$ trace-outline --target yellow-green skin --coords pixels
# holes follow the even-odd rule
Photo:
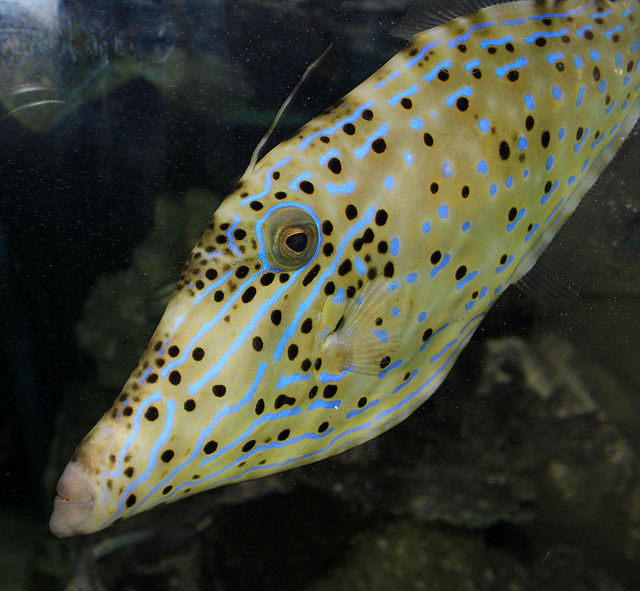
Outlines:
[[[369,440],[401,421],[435,391],[498,295],[527,272],[619,147],[638,117],[639,1],[567,1],[555,4],[526,1],[494,6],[416,35],[408,46],[334,107],[302,128],[296,136],[276,147],[220,206],[188,260],[165,313],[147,349],[116,402],[81,443],[60,480],[50,527],[59,537],[96,531],[131,515],[213,487],[258,477],[322,459]]]

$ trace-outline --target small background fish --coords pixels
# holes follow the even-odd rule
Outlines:
[[[584,313],[564,314],[569,337],[580,330],[577,346],[558,338],[557,312],[548,310],[538,315],[531,301],[516,295],[496,309],[443,392],[404,426],[359,450],[304,471],[192,498],[187,506],[167,507],[161,518],[182,521],[186,511],[207,513],[213,505],[225,505],[225,515],[197,548],[204,558],[199,571],[207,574],[201,588],[222,572],[216,588],[251,588],[259,581],[263,588],[341,586],[357,589],[362,580],[371,587],[399,580],[409,588],[444,580],[455,586],[472,580],[480,589],[518,580],[520,585],[569,588],[580,572],[586,575],[592,588],[632,588],[632,560],[622,557],[633,551],[631,501],[636,493],[634,430],[626,427],[633,421],[635,394],[632,345],[635,298],[632,257],[625,259],[624,250],[598,265],[622,270],[629,286],[623,299],[612,282],[602,294],[596,281]],[[113,314],[129,317],[144,295],[134,290],[140,282],[131,274],[113,277],[86,317],[82,338],[99,342],[104,327],[122,324]],[[108,386],[89,382],[75,387],[60,418],[58,446],[73,446],[77,437],[68,433],[80,419],[68,420],[72,409],[78,410],[77,398],[102,397],[99,405],[108,404],[112,396]],[[135,353],[119,367],[108,355],[132,337],[114,330],[109,347],[100,348],[99,372],[121,372],[113,381],[123,381]],[[134,582],[127,580],[127,564],[114,555],[106,565],[108,585],[114,589],[125,582],[145,589],[161,579],[148,575]],[[601,512],[612,496],[620,501],[599,534],[597,551],[590,550],[593,536],[575,537],[576,525],[589,532],[599,525]],[[137,277],[143,278],[162,235],[172,227],[169,222],[136,258]],[[631,153],[626,175],[612,183],[617,189],[632,182],[636,151]],[[177,207],[165,218],[182,219],[181,204],[188,207],[193,193],[181,202],[166,198]],[[98,313],[102,302],[122,298],[121,305],[108,308],[101,327]],[[470,565],[486,565],[485,579],[477,580]],[[527,340],[484,340],[507,333]],[[197,232],[210,214],[205,207],[193,230]],[[87,416],[77,436],[92,422],[93,408],[86,408]],[[597,408],[583,402],[585,391],[598,399]],[[385,60],[378,53],[366,59],[378,66]],[[318,576],[318,564],[332,564],[330,571]],[[33,576],[33,589],[45,576],[40,569]],[[351,77],[333,99],[349,89],[356,78]],[[340,57],[352,65],[359,60],[341,53]],[[157,513],[139,517],[157,523]],[[143,522],[129,523],[122,527],[144,528]],[[551,317],[549,329],[536,319]],[[65,460],[69,449],[59,452],[58,463]],[[450,531],[442,531],[438,523],[450,524]],[[148,330],[152,330],[157,319],[148,319]],[[184,238],[184,254],[188,251],[190,238]],[[409,545],[411,561],[402,560]],[[607,339],[601,339],[602,327],[607,326]],[[251,145],[243,146],[243,155],[251,153]]]

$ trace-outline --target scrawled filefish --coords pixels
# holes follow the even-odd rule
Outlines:
[[[638,118],[640,95],[640,3],[636,0],[571,0],[548,2],[521,1],[489,7],[417,34],[408,46],[340,102],[269,153],[221,205],[189,257],[165,313],[143,356],[115,403],[83,441],[59,480],[50,529],[59,536],[97,531],[115,521],[201,491],[317,461],[364,442],[403,420],[436,390],[497,297],[531,267],[621,145]]]

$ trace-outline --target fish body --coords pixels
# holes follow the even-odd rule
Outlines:
[[[171,52],[175,42],[173,25],[168,13],[161,3],[133,0],[92,4],[91,0],[67,3],[56,0],[0,0],[0,103],[8,113],[27,127],[38,132],[49,132],[79,106],[88,102],[138,76],[157,79],[155,71]]]
[[[638,118],[640,90],[638,0],[538,2],[523,1],[489,7],[415,35],[410,45],[334,106],[270,152],[221,205],[189,257],[165,313],[147,349],[114,404],[83,441],[59,481],[50,528],[58,536],[92,532],[139,512],[204,490],[317,461],[364,442],[403,420],[436,390],[498,296],[530,269],[620,146]]]

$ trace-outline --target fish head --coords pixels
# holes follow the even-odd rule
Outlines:
[[[300,181],[295,191],[272,170],[266,176],[257,172],[221,204],[187,261],[165,313],[146,350],[115,403],[83,441],[59,481],[51,528],[59,536],[93,532],[132,514],[221,485],[269,474],[331,456],[378,434],[367,429],[364,412],[379,402],[383,391],[397,386],[386,374],[397,361],[411,306],[407,293],[395,288],[388,265],[379,268],[373,253],[379,248],[388,213],[371,203],[332,203],[314,199],[312,183]]]

